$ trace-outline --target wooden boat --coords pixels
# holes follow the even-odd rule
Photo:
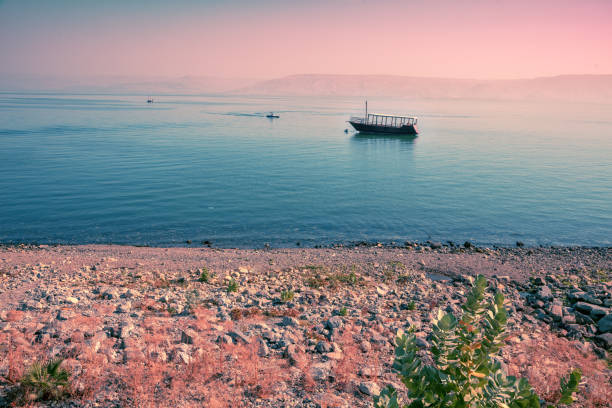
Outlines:
[[[279,118],[279,115],[275,115],[273,114],[275,113],[271,112],[267,115],[265,116],[268,118]]]
[[[388,115],[384,114],[368,114],[366,100],[366,112],[364,117],[351,117],[348,122],[359,132],[376,133],[382,133],[401,134],[414,135],[418,134],[417,123],[419,118],[413,117]]]

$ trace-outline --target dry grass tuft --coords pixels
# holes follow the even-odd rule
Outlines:
[[[509,374],[527,378],[538,394],[548,401],[554,401],[559,395],[560,378],[574,368],[579,368],[583,374],[582,384],[577,395],[577,406],[585,408],[593,408],[610,407],[610,397],[612,393],[612,385],[605,361],[597,359],[592,352],[584,349],[584,344],[577,341],[573,341],[550,334],[542,334],[536,339],[530,339],[517,344],[510,348],[511,355],[509,367]]]

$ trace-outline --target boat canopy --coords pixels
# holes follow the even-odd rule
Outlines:
[[[414,117],[398,116],[382,114],[367,114],[366,118],[356,117],[351,118],[351,121],[364,124],[377,126],[388,127],[401,127],[407,125],[417,125],[418,118]]]

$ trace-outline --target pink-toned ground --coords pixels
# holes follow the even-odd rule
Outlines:
[[[483,274],[496,280],[515,303],[521,300],[508,282],[527,282],[530,277],[551,275],[574,276],[592,270],[610,280],[612,253],[608,248],[520,248],[512,249],[460,248],[432,248],[415,245],[407,248],[377,247],[255,250],[195,248],[154,248],[88,245],[84,246],[0,247],[0,377],[0,403],[9,401],[20,377],[33,361],[61,355],[72,379],[72,398],[66,406],[355,407],[371,406],[372,396],[381,386],[400,383],[391,369],[394,332],[411,322],[424,340],[430,331],[429,317],[438,307],[457,308],[467,287],[458,281],[438,281],[443,277]],[[559,377],[573,367],[581,367],[586,376],[579,403],[585,407],[610,407],[610,369],[593,352],[589,343],[560,338],[544,322],[527,320],[517,311],[508,328],[514,334],[503,355],[510,373],[526,376],[542,396],[552,400],[558,388]],[[230,278],[238,284],[236,293],[226,291]],[[204,270],[210,274],[207,283],[199,280]],[[289,291],[293,299],[282,299]],[[414,301],[415,309],[405,306]]]

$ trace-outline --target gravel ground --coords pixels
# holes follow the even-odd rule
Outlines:
[[[363,245],[352,247],[271,249],[157,248],[104,245],[66,246],[0,246],[0,358],[0,404],[30,403],[27,396],[16,397],[20,388],[19,379],[32,361],[60,357],[71,375],[71,396],[55,406],[369,407],[374,393],[389,383],[401,388],[391,368],[394,336],[398,329],[416,328],[423,355],[427,356],[432,315],[440,308],[457,314],[469,288],[469,277],[482,274],[488,277],[491,287],[504,292],[510,313],[509,330],[513,335],[501,356],[509,372],[528,377],[543,397],[554,398],[558,377],[577,365],[588,371],[579,406],[610,406],[607,400],[612,391],[606,358],[612,341],[611,287],[612,255],[611,248],[485,248],[409,243],[404,248]]]

